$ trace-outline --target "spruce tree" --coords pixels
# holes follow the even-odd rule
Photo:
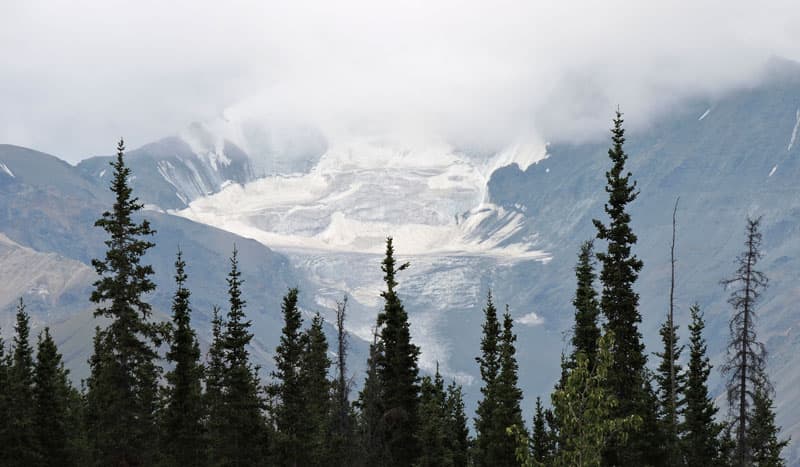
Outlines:
[[[513,426],[519,427],[520,431],[527,435],[522,415],[521,404],[523,396],[522,392],[518,385],[518,366],[516,358],[516,350],[515,346],[516,336],[513,331],[513,321],[507,306],[503,318],[503,326],[499,348],[500,371],[498,376],[496,390],[498,401],[498,408],[495,418],[494,426],[497,434],[496,439],[496,444],[493,448],[496,466],[516,466],[516,444],[513,437],[508,436],[507,429]]]
[[[748,432],[749,444],[752,448],[751,462],[754,467],[782,467],[786,465],[780,452],[790,443],[788,439],[779,440],[778,436],[780,429],[775,422],[775,414],[773,402],[770,393],[770,388],[765,384],[761,384],[756,387],[753,395],[751,413],[751,421]]]
[[[107,249],[104,259],[93,259],[92,264],[100,277],[94,284],[91,301],[99,305],[94,314],[110,321],[107,327],[98,331],[95,341],[94,354],[90,361],[91,374],[87,382],[88,428],[95,463],[99,465],[132,465],[151,464],[155,461],[157,384],[160,370],[156,363],[162,331],[160,326],[151,322],[151,307],[144,299],[144,295],[154,291],[155,285],[149,277],[154,273],[151,265],[141,265],[142,256],[155,244],[145,239],[155,233],[146,219],[137,224],[133,218],[143,207],[133,195],[128,183],[131,173],[124,161],[124,142],[120,140],[115,161],[111,162],[114,172],[111,187],[115,200],[111,210],[105,212],[95,225],[105,230],[109,237],[105,242]]]
[[[408,268],[408,263],[396,266],[392,238],[388,237],[386,245],[386,254],[382,264],[386,289],[381,294],[384,300],[384,311],[378,315],[377,323],[380,328],[381,353],[377,354],[376,370],[381,387],[383,410],[384,437],[389,455],[388,466],[408,466],[415,462],[418,452],[415,437],[418,427],[419,384],[418,365],[419,348],[411,342],[410,328],[407,314],[396,291],[397,284],[396,273]]]
[[[298,290],[292,287],[283,298],[282,311],[284,322],[280,342],[275,351],[275,370],[272,376],[277,380],[271,389],[277,400],[275,420],[277,430],[275,444],[276,461],[279,465],[298,466],[308,462],[307,435],[307,426],[309,414],[304,396],[304,382],[301,365],[306,345],[302,327],[302,315],[297,305],[298,297]]]
[[[437,365],[437,369],[434,378],[427,376],[423,377],[420,387],[419,422],[417,437],[419,449],[419,456],[415,465],[422,467],[454,466],[453,453],[449,450],[448,435],[448,417],[444,384]]]
[[[222,440],[223,457],[231,465],[240,466],[255,465],[262,461],[264,450],[264,438],[265,426],[262,414],[262,402],[257,371],[251,364],[248,347],[253,336],[249,329],[251,324],[245,314],[246,301],[242,297],[242,280],[238,265],[238,252],[235,246],[230,261],[231,267],[228,277],[229,310],[222,339],[225,370],[222,377],[223,389],[223,401],[225,410],[224,429],[221,434]]]
[[[384,407],[382,393],[383,388],[379,379],[377,364],[378,359],[382,352],[382,346],[377,335],[377,327],[373,331],[373,341],[370,346],[366,375],[363,387],[355,404],[358,410],[359,452],[359,465],[368,466],[384,466],[388,455],[384,433]]]
[[[10,374],[9,376],[10,367],[9,356],[6,354],[5,343],[2,337],[2,333],[0,333],[0,446],[8,446],[10,442],[10,419],[9,417],[10,393],[9,389],[10,385]],[[4,464],[8,462],[8,453],[6,449],[0,449],[0,464]]]
[[[680,440],[682,436],[682,424],[680,419],[685,402],[683,394],[686,382],[686,375],[682,373],[679,361],[683,347],[678,345],[677,326],[671,325],[669,319],[661,325],[660,332],[665,351],[655,354],[661,359],[655,376],[657,385],[660,431],[663,441],[662,447],[667,465],[676,467],[683,464],[680,446]]]
[[[345,323],[347,308],[347,296],[337,303],[336,314],[336,377],[333,383],[333,397],[331,437],[331,450],[329,462],[332,466],[345,466],[350,464],[354,461],[355,453],[355,421],[349,398],[351,387],[351,380],[348,375],[347,364],[348,338]]]
[[[331,361],[328,356],[328,344],[323,329],[323,318],[317,313],[312,319],[311,325],[304,335],[304,348],[300,363],[300,379],[302,383],[302,393],[306,416],[304,421],[306,428],[302,436],[305,440],[303,448],[306,453],[307,461],[301,465],[316,466],[327,466],[331,454],[330,449],[331,416],[333,406],[331,397],[332,386],[327,374],[331,365]]]
[[[552,454],[550,447],[549,435],[546,424],[545,412],[541,403],[541,398],[537,396],[532,427],[532,456],[533,460],[545,466],[550,463]]]
[[[448,447],[451,453],[453,465],[457,467],[466,466],[470,464],[469,453],[470,444],[469,431],[463,398],[463,394],[462,387],[453,381],[447,386],[447,396],[446,400],[447,414],[447,424]]]
[[[709,394],[708,381],[712,366],[706,354],[707,348],[703,332],[705,325],[702,313],[698,305],[693,305],[690,310],[691,315],[689,348],[690,354],[686,378],[684,421],[683,431],[682,450],[686,465],[691,466],[711,466],[718,465],[720,454],[720,447],[718,438],[722,429],[721,425],[714,421],[718,410]]]
[[[630,415],[622,418],[613,416],[619,402],[613,393],[608,392],[607,378],[613,365],[613,334],[607,333],[598,340],[598,350],[594,368],[590,369],[587,356],[581,352],[577,354],[575,367],[569,371],[564,384],[553,393],[552,399],[555,415],[559,419],[563,442],[559,446],[552,465],[561,467],[600,466],[609,443],[614,439],[625,441],[628,433],[633,431],[642,421],[638,415]]]
[[[224,383],[223,379],[226,371],[223,336],[225,322],[218,307],[214,306],[212,313],[212,341],[208,351],[206,362],[205,376],[204,410],[206,415],[205,422],[205,430],[207,447],[206,451],[210,465],[223,465],[227,462],[225,458],[226,448],[223,444],[226,419],[226,411],[224,397]]]
[[[166,355],[167,361],[173,365],[173,369],[166,374],[167,385],[162,416],[163,437],[162,444],[162,452],[168,463],[176,465],[203,465],[205,458],[202,423],[204,414],[201,383],[203,375],[203,368],[200,362],[200,350],[195,332],[191,326],[190,292],[186,285],[187,278],[182,252],[178,251],[175,266],[176,270],[175,277],[177,288],[172,301],[172,326],[170,334],[170,347]]]
[[[762,236],[759,231],[760,219],[747,218],[745,249],[737,259],[738,268],[732,277],[722,282],[725,287],[732,287],[729,302],[733,308],[733,314],[729,323],[730,335],[727,358],[722,371],[727,377],[727,394],[731,417],[731,428],[735,438],[734,465],[742,467],[751,465],[754,446],[750,444],[749,429],[752,422],[752,412],[753,396],[760,386],[769,387],[766,371],[766,348],[756,337],[756,304],[768,282],[767,277],[757,269],[757,263],[762,258],[761,245]]]
[[[597,293],[594,286],[596,275],[594,271],[593,256],[593,241],[586,241],[581,246],[578,263],[575,268],[577,283],[576,293],[573,302],[575,309],[575,320],[572,339],[572,354],[569,362],[574,363],[577,352],[584,352],[589,360],[590,368],[593,364],[597,346],[597,341],[600,336],[600,330],[598,322],[599,314],[599,304],[597,300]]]
[[[70,413],[76,409],[71,398],[73,390],[68,378],[69,371],[65,368],[61,356],[49,332],[49,328],[45,328],[38,338],[37,353],[34,375],[34,422],[37,446],[40,453],[39,465],[48,466],[66,466],[79,465],[80,460],[76,454],[72,440],[79,434],[74,432],[82,428],[74,423],[74,415]]]
[[[499,408],[499,400],[497,392],[498,381],[500,370],[500,344],[501,334],[500,325],[491,292],[489,292],[484,310],[484,322],[482,326],[483,335],[481,341],[481,355],[475,359],[479,365],[480,373],[483,384],[480,389],[482,397],[478,402],[476,411],[475,426],[476,435],[473,459],[477,466],[487,466],[496,465],[496,457],[494,449],[498,442],[495,421]]]
[[[594,219],[598,239],[606,241],[606,252],[597,252],[597,257],[602,266],[600,277],[602,284],[600,307],[606,319],[605,330],[614,334],[613,363],[607,375],[608,392],[619,401],[612,414],[616,419],[636,415],[643,419],[645,428],[639,432],[630,434],[627,445],[612,441],[603,460],[608,465],[644,465],[655,435],[649,427],[648,419],[656,419],[649,398],[649,384],[645,370],[647,360],[641,334],[638,327],[642,319],[638,309],[638,294],[632,289],[643,264],[631,250],[637,239],[630,226],[631,219],[626,207],[637,198],[636,182],[631,180],[631,173],[626,171],[625,165],[628,157],[624,150],[625,141],[622,114],[617,110],[612,129],[612,145],[608,152],[613,167],[606,172],[608,201],[605,205],[605,211],[609,218],[609,224]]]
[[[16,312],[16,322],[11,363],[9,371],[8,405],[9,435],[7,450],[7,465],[19,465],[23,466],[36,465],[40,460],[35,424],[36,420],[34,390],[34,366],[33,349],[29,342],[30,336],[29,316],[26,312],[23,300],[20,298]]]

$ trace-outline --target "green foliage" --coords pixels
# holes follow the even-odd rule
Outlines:
[[[231,267],[228,277],[229,310],[221,340],[224,368],[222,376],[222,402],[224,409],[222,416],[222,429],[219,433],[218,452],[225,465],[254,465],[261,461],[264,454],[264,443],[265,424],[262,414],[262,402],[257,371],[252,366],[247,348],[253,336],[249,331],[250,321],[246,319],[244,308],[246,303],[242,297],[241,284],[241,273],[238,268],[238,253],[235,247],[230,260]]]
[[[551,462],[553,452],[550,433],[548,433],[546,423],[545,412],[541,403],[541,398],[537,396],[532,427],[532,432],[531,453],[533,460],[540,464],[546,465]]]
[[[497,388],[500,369],[500,345],[501,331],[496,309],[494,305],[491,292],[487,296],[487,302],[484,311],[483,335],[481,341],[481,355],[475,359],[479,365],[481,377],[483,384],[480,390],[483,397],[478,402],[475,421],[476,436],[473,457],[476,466],[487,466],[492,465],[494,456],[492,452],[497,436],[495,429],[495,420],[499,407],[499,399],[497,393]]]
[[[553,461],[554,466],[601,466],[603,459],[603,455],[612,439],[623,441],[642,424],[642,419],[636,414],[624,417],[614,416],[619,403],[614,394],[607,390],[607,379],[613,364],[614,335],[607,332],[599,341],[596,365],[590,371],[588,357],[582,353],[577,354],[576,365],[569,373],[563,386],[554,392],[552,399],[555,415],[560,421],[560,428],[563,440]]]
[[[57,466],[78,465],[79,460],[72,451],[70,440],[81,427],[74,425],[70,412],[76,409],[72,403],[71,396],[72,388],[68,379],[68,371],[64,367],[62,358],[49,332],[48,327],[38,337],[37,354],[34,376],[34,421],[37,447],[40,451],[40,465]]]
[[[448,415],[446,401],[446,395],[443,380],[437,368],[434,379],[429,376],[424,376],[420,387],[419,422],[417,437],[419,452],[419,456],[415,465],[422,467],[447,466],[454,466],[454,459],[449,448],[448,431]]]
[[[418,453],[415,436],[418,425],[418,407],[419,401],[418,364],[419,348],[411,342],[410,330],[408,316],[396,291],[396,273],[407,268],[409,263],[396,267],[392,237],[388,237],[386,247],[386,254],[382,264],[386,289],[381,294],[384,299],[384,310],[378,316],[377,323],[380,328],[380,352],[376,353],[376,371],[380,384],[383,409],[382,419],[384,438],[389,456],[387,465],[407,466],[414,463]]]
[[[304,419],[298,421],[305,425],[302,435],[303,443],[302,449],[305,453],[307,461],[297,465],[320,466],[326,466],[331,455],[329,434],[331,430],[333,407],[331,396],[332,386],[327,376],[332,362],[327,355],[328,351],[328,344],[323,329],[323,318],[317,313],[312,320],[311,325],[304,335],[304,347],[300,363],[300,379],[302,383],[302,400],[305,406],[299,415],[303,415]]]
[[[175,265],[176,270],[175,277],[177,287],[172,304],[172,326],[170,330],[170,347],[166,355],[167,361],[174,365],[173,370],[166,374],[167,384],[161,418],[163,434],[162,443],[163,448],[162,453],[168,464],[201,466],[206,459],[202,423],[204,416],[201,381],[203,376],[203,368],[200,362],[200,350],[195,332],[191,326],[190,292],[186,287],[185,263],[179,250]]]
[[[107,318],[110,322],[106,328],[96,330],[94,354],[90,360],[91,375],[87,381],[88,429],[95,465],[130,465],[151,464],[155,461],[156,431],[157,382],[160,370],[156,363],[162,330],[160,325],[150,322],[151,306],[142,297],[156,288],[150,277],[153,273],[152,266],[140,264],[141,258],[154,244],[143,239],[154,234],[147,220],[135,223],[133,217],[142,207],[128,185],[130,170],[124,163],[124,144],[120,140],[116,160],[111,163],[114,173],[111,187],[115,200],[112,210],[105,212],[95,225],[105,230],[109,237],[105,242],[107,249],[104,259],[93,259],[92,264],[100,277],[94,284],[91,300],[98,305],[94,316]]]
[[[748,446],[752,447],[751,459],[753,467],[782,467],[786,465],[781,455],[782,450],[790,443],[788,439],[779,439],[780,428],[776,425],[774,407],[769,388],[764,383],[757,386],[753,395],[751,422],[748,428]]]
[[[39,451],[35,425],[36,419],[34,391],[34,368],[33,349],[30,344],[30,330],[29,317],[25,310],[25,306],[21,298],[17,307],[15,333],[9,371],[8,402],[8,435],[6,447],[7,451],[7,465],[36,465],[39,461]]]
[[[631,180],[631,173],[626,171],[625,165],[628,157],[624,150],[625,132],[621,113],[617,110],[612,129],[612,145],[608,152],[613,167],[606,172],[608,201],[605,205],[605,211],[609,218],[607,225],[599,220],[593,220],[597,233],[597,238],[606,241],[606,252],[597,252],[597,257],[602,266],[600,277],[602,284],[600,307],[606,319],[604,329],[615,336],[612,352],[615,358],[608,372],[607,391],[617,399],[618,403],[613,410],[613,416],[618,419],[637,414],[643,421],[643,429],[630,435],[627,445],[620,442],[613,442],[609,445],[604,461],[609,465],[646,465],[646,459],[652,447],[657,444],[657,433],[652,430],[658,425],[647,421],[656,419],[655,408],[650,399],[648,379],[645,370],[647,360],[641,334],[638,328],[641,318],[638,308],[638,295],[633,288],[643,264],[631,250],[637,239],[630,226],[631,218],[626,208],[637,196],[636,182]]]
[[[686,375],[682,372],[679,361],[683,347],[678,345],[677,325],[670,325],[669,319],[661,325],[660,332],[665,351],[655,354],[660,360],[655,377],[657,385],[657,392],[659,412],[659,431],[661,435],[663,452],[665,456],[664,460],[668,466],[679,466],[683,464],[683,456],[681,448],[681,438],[683,434],[681,419],[685,403],[684,394],[686,382]]]
[[[597,293],[594,287],[596,275],[594,271],[593,256],[593,241],[586,241],[581,246],[578,263],[575,268],[577,283],[576,293],[573,302],[575,309],[575,320],[572,339],[572,354],[569,361],[574,364],[577,353],[583,352],[589,360],[590,369],[593,366],[597,347],[597,341],[600,336],[600,329],[598,324],[599,312],[599,304],[597,300]]]
[[[469,465],[469,450],[470,446],[469,429],[467,425],[467,418],[465,412],[462,387],[453,381],[447,387],[446,407],[447,419],[447,432],[448,448],[450,451],[454,466],[464,466]]]
[[[708,390],[708,380],[712,367],[706,354],[707,348],[703,333],[705,325],[702,313],[698,305],[693,305],[690,310],[691,315],[689,348],[690,354],[686,378],[684,419],[682,449],[686,465],[714,466],[719,465],[720,457],[720,443],[718,438],[722,429],[721,425],[714,421],[718,410],[715,406]]]
[[[222,465],[224,460],[225,447],[221,445],[223,439],[222,432],[225,428],[226,418],[226,411],[223,397],[224,391],[224,376],[226,369],[224,358],[223,335],[225,324],[218,307],[214,306],[212,314],[212,341],[208,351],[205,372],[205,391],[203,398],[206,420],[205,426],[208,458],[211,465]]]
[[[355,405],[358,410],[359,461],[359,465],[370,466],[383,465],[388,456],[384,439],[384,425],[383,420],[384,406],[382,396],[383,388],[380,381],[377,366],[377,360],[382,351],[382,346],[375,332],[370,348],[365,381],[358,400]]]

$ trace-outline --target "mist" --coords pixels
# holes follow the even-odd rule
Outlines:
[[[377,2],[347,0],[334,2],[312,1],[274,2],[4,2],[0,7],[0,51],[4,60],[0,77],[0,142],[29,146],[75,162],[88,156],[112,153],[116,139],[124,135],[130,148],[182,131],[190,122],[232,119],[278,128],[309,127],[329,141],[359,137],[387,138],[411,144],[433,141],[490,151],[531,140],[580,141],[604,136],[613,110],[621,106],[632,129],[651,123],[660,113],[690,98],[712,97],[759,82],[764,65],[772,56],[800,60],[800,6],[797,2],[691,1],[661,2],[612,1],[600,2],[441,1]]]

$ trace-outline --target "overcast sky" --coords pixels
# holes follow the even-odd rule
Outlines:
[[[112,153],[116,138],[124,134],[131,148],[179,131],[191,121],[213,119],[227,110],[270,121],[291,121],[316,126],[326,135],[392,132],[445,139],[455,144],[476,144],[497,147],[535,134],[550,140],[581,139],[604,133],[616,104],[621,105],[631,126],[646,124],[652,116],[687,97],[712,96],[755,81],[765,60],[774,55],[800,61],[800,3],[796,1],[534,1],[302,1],[207,2],[197,1],[5,1],[0,4],[0,142],[29,146],[75,161],[91,155]]]

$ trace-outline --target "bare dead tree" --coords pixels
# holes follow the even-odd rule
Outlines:
[[[675,344],[674,307],[675,273],[675,266],[676,262],[675,257],[677,214],[678,203],[680,198],[678,197],[675,202],[672,219],[672,238],[670,254],[671,256],[670,262],[671,266],[671,277],[669,299],[669,314],[668,319],[669,347],[668,347],[670,366],[670,398],[672,410],[671,411],[671,427],[677,426],[677,395],[675,365],[671,362],[675,362],[674,348]]]
[[[742,467],[749,465],[752,447],[748,445],[748,430],[751,413],[749,409],[757,388],[769,383],[766,377],[766,350],[764,345],[756,339],[756,313],[755,306],[761,294],[768,284],[768,278],[755,267],[762,256],[761,247],[762,236],[759,231],[760,217],[755,219],[747,217],[745,249],[736,259],[737,269],[731,278],[721,281],[724,286],[732,290],[728,301],[733,308],[733,314],[729,323],[730,337],[727,352],[727,359],[722,369],[727,378],[727,394],[732,424],[731,428],[736,434],[735,456],[737,464]]]
[[[345,295],[341,301],[337,301],[336,314],[337,344],[337,358],[336,362],[337,370],[337,375],[336,394],[338,415],[340,427],[342,433],[346,432],[349,428],[347,425],[349,421],[349,393],[353,382],[348,378],[346,362],[348,346],[347,339],[348,335],[344,325],[345,321],[348,298]]]

